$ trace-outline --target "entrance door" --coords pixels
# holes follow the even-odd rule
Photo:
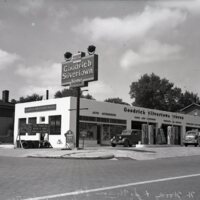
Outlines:
[[[101,125],[97,125],[97,144],[101,144]]]

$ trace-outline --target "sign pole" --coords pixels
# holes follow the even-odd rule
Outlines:
[[[76,87],[77,94],[77,98],[76,113],[76,148],[79,148],[79,136],[80,134],[79,131],[80,133],[79,128],[79,122],[80,108],[80,87]]]
[[[64,57],[66,61],[62,63],[62,67],[61,82],[62,86],[70,86],[71,88],[75,88],[77,93],[76,114],[76,148],[79,148],[79,140],[80,134],[79,125],[80,105],[80,101],[81,87],[85,87],[88,86],[88,82],[94,81],[98,80],[98,55],[95,54],[95,49],[97,48],[93,45],[89,45],[87,50],[89,55],[88,56],[83,52],[79,52],[76,54],[72,55],[72,53],[68,52],[64,53]]]

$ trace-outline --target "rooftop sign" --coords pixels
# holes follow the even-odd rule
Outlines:
[[[86,86],[88,82],[98,80],[98,55],[94,54],[95,55],[91,55],[79,58],[80,57],[74,56],[73,59],[62,64],[62,78],[61,80],[62,86],[66,86],[77,87]]]

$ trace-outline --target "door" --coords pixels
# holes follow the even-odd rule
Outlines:
[[[101,144],[101,125],[97,125],[97,144]]]

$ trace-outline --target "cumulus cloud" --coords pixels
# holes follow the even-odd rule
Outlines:
[[[19,94],[19,96],[23,96],[23,97],[34,94],[35,93],[40,95],[44,97],[42,98],[45,99],[46,94],[46,90],[49,90],[49,98],[54,98],[54,94],[59,90],[62,90],[62,88],[58,86],[48,86],[50,87],[31,85],[26,85],[28,86],[20,87],[20,88],[18,92]]]
[[[180,57],[180,53],[182,49],[179,45],[176,45],[162,44],[155,40],[153,41],[149,41],[139,48],[138,52],[135,51],[131,49],[125,52],[120,61],[120,66],[125,69],[127,69],[133,66],[135,66],[143,64],[150,63],[167,60],[174,59],[176,59]]]
[[[2,21],[0,19],[0,31],[2,29],[4,25]]]
[[[61,84],[61,64],[59,63],[53,63],[49,61],[50,62],[46,62],[39,65],[33,66],[28,66],[28,67],[23,64],[18,66],[15,73],[20,76],[24,78],[24,80],[26,83],[26,87],[22,87],[21,92],[22,93],[29,94],[35,92],[39,94],[44,93],[45,90],[49,88],[50,88],[51,91],[56,92],[59,87]]]
[[[184,12],[177,9],[162,8],[146,6],[143,12],[136,14],[127,16],[123,18],[114,17],[108,18],[95,18],[91,20],[86,18],[82,23],[72,29],[79,34],[80,32],[90,36],[95,41],[103,39],[104,40],[117,40],[115,41],[121,40],[142,37],[146,35],[155,28],[161,27],[161,30],[166,30],[170,28],[173,28],[179,24],[180,24],[185,20],[186,16]]]
[[[66,19],[69,15],[69,11],[64,7],[58,7],[60,8],[54,7],[49,7],[48,12],[48,14],[51,19],[51,24],[50,29],[54,31],[59,32],[62,30],[62,23],[66,21]]]
[[[20,59],[20,57],[16,54],[10,53],[5,51],[1,49],[0,50],[0,70],[1,70],[12,64],[16,61]]]
[[[59,81],[56,81],[61,79],[61,65],[60,63],[56,63],[46,62],[39,65],[33,66],[31,66],[19,65],[17,69],[16,70],[16,74],[17,74],[23,77],[26,77],[29,82],[33,82],[39,84],[45,85],[54,84],[58,82]]]
[[[16,8],[21,14],[25,14],[29,13],[34,14],[38,12],[43,6],[44,4],[44,0],[31,0],[27,1],[21,0],[18,2],[18,6]]]
[[[88,87],[89,93],[90,94],[95,98],[99,100],[104,100],[108,97],[107,96],[113,93],[113,90],[111,86],[107,84],[102,81],[96,81],[98,82],[93,82],[89,83]]]
[[[56,91],[64,89],[61,85],[61,64],[59,63],[55,63],[47,62],[40,65],[34,66],[30,66],[28,67],[24,65],[19,65],[15,73],[20,76],[23,77],[25,83],[24,87],[21,87],[19,91],[19,95],[23,96],[30,95],[34,93],[40,94],[41,95],[45,95],[45,91],[48,89],[50,92],[52,98]],[[99,82],[91,82],[88,87],[89,91],[89,95],[90,94],[95,98],[96,98],[104,100],[108,94],[109,95],[112,91],[112,88],[108,85],[101,81],[97,81]]]
[[[200,0],[190,0],[192,1],[184,0],[174,0],[172,1],[157,1],[156,4],[157,5],[167,8],[174,8],[178,9],[187,10],[188,12],[196,14],[200,14]]]

